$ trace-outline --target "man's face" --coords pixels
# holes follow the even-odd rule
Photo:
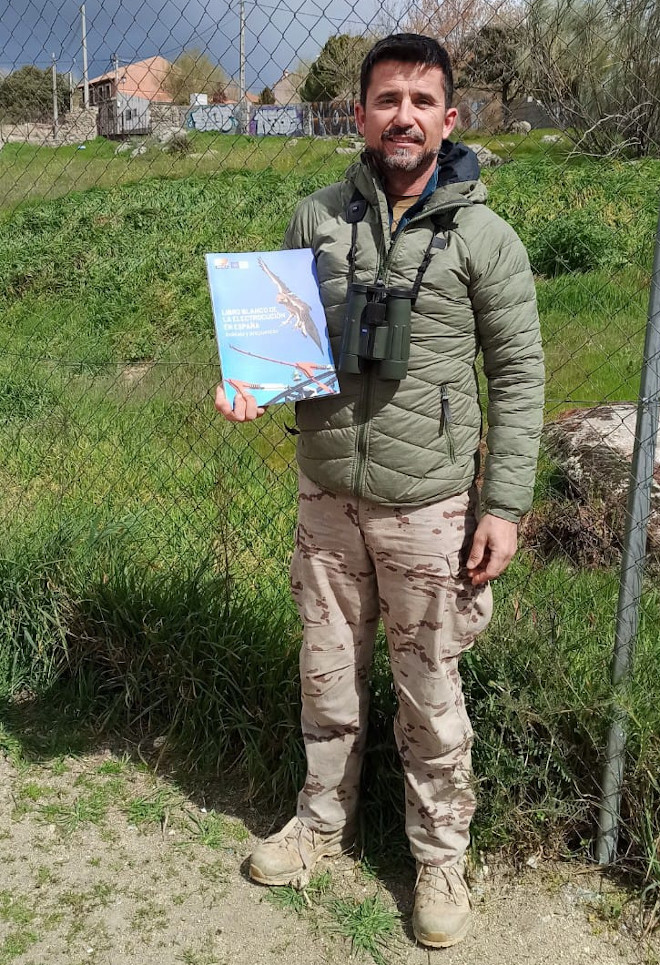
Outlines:
[[[376,62],[370,77],[365,104],[356,104],[355,113],[358,130],[365,137],[365,144],[372,155],[387,169],[411,172],[429,165],[437,155],[443,139],[449,136],[456,123],[457,110],[445,108],[443,72],[440,68],[390,60]]]

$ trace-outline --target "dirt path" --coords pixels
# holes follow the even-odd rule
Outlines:
[[[546,865],[517,874],[503,867],[475,881],[476,922],[471,936],[459,948],[429,953],[414,944],[409,928],[411,879],[407,874],[385,883],[349,857],[325,864],[305,899],[288,889],[263,889],[245,879],[245,862],[255,840],[242,821],[217,808],[202,808],[174,785],[110,750],[81,757],[64,757],[33,765],[0,758],[0,965],[126,965],[179,965],[318,965],[347,961],[351,941],[340,934],[341,927],[372,945],[371,952],[356,950],[357,961],[417,965],[440,962],[470,965],[625,963],[658,963],[660,944],[634,938],[634,918],[625,907],[628,898],[603,877],[585,872],[575,865]],[[244,812],[249,825],[264,826],[259,814]]]

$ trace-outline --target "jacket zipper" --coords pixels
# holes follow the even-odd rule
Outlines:
[[[362,381],[360,395],[355,415],[358,422],[356,442],[356,451],[351,484],[352,490],[360,496],[364,496],[364,488],[367,466],[368,430],[373,393],[373,380],[371,369],[368,369]],[[435,208],[421,211],[407,223],[401,231],[397,232],[388,249],[383,260],[379,250],[374,283],[382,282],[386,286],[389,280],[391,260],[399,239],[409,226],[417,221],[443,210],[449,210],[470,205],[458,203],[441,204]],[[441,387],[442,396],[443,420],[447,436],[450,460],[454,463],[454,446],[450,427],[451,415],[446,385]]]
[[[442,384],[440,388],[442,416],[442,431],[446,438],[447,442],[448,452],[451,463],[455,463],[455,454],[452,425],[452,418],[448,390],[446,384]]]

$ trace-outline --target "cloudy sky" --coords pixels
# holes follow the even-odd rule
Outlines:
[[[86,0],[89,71],[92,77],[110,70],[112,54],[116,52],[121,64],[160,54],[173,60],[183,48],[200,47],[230,75],[237,76],[239,63],[239,0]],[[378,0],[246,0],[246,81],[248,88],[257,91],[275,82],[285,69],[292,69],[300,59],[312,61],[327,38],[334,33],[366,33],[381,5]],[[0,0],[0,69],[4,72],[26,64],[48,67],[54,52],[61,72],[72,69],[78,78],[82,73],[82,62],[79,0]]]

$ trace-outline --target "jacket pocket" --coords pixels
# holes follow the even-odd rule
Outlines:
[[[448,389],[446,384],[440,386],[441,411],[440,428],[440,434],[444,436],[446,440],[449,458],[451,463],[455,463],[455,449],[453,431],[453,423]]]

